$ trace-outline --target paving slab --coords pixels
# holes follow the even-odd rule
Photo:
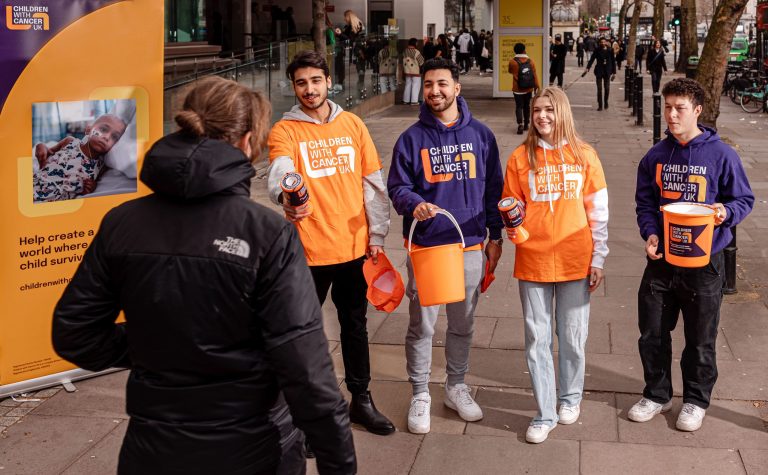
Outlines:
[[[0,464],[4,467],[4,473],[11,473],[15,475],[32,475],[61,473],[87,451],[92,448],[119,425],[126,422],[121,419],[90,417],[55,416],[28,415],[21,421],[16,423],[5,432],[5,437],[0,438]]]
[[[127,421],[120,424],[105,437],[98,442],[94,447],[86,452],[62,473],[64,475],[102,475],[110,473],[116,473],[119,453],[128,424]]]
[[[525,442],[525,433],[537,411],[537,406],[531,391],[505,388],[487,388],[481,387],[478,391],[476,400],[483,410],[485,416],[481,421],[467,424],[466,433],[472,435],[480,435],[514,437],[521,442]],[[618,441],[617,414],[615,398],[613,393],[602,393],[588,392],[582,401],[580,418],[576,423],[569,425],[559,424],[550,434],[548,439]]]
[[[745,471],[737,450],[725,449],[671,447],[660,445],[634,444],[584,441],[581,445],[581,473],[586,475],[611,474],[621,473],[623,475],[672,474],[696,473],[729,475],[744,474]]]
[[[635,395],[616,394],[619,411],[619,441],[631,443],[648,443],[656,445],[701,447],[730,449],[739,448],[762,449],[768,447],[768,433],[757,409],[753,406],[751,401],[742,401],[712,400],[701,429],[694,432],[683,432],[676,429],[675,424],[683,403],[681,398],[673,397],[673,409],[667,413],[657,416],[645,423],[638,423],[628,420],[626,415],[629,409],[640,397]]]
[[[74,383],[77,389],[77,393],[68,393],[64,391],[60,391],[44,404],[37,407],[33,413],[36,415],[94,417],[121,419],[127,419],[128,417],[125,411],[125,400],[126,382],[130,371],[120,371],[102,376],[81,380]]]
[[[545,443],[534,446],[520,442],[511,438],[467,435],[461,436],[441,434],[428,434],[424,439],[411,472],[412,475],[427,474],[468,473],[479,474],[526,473],[567,475],[579,473],[579,441],[549,440]]]
[[[749,475],[765,474],[768,466],[768,450],[740,449],[739,451],[747,473]]]
[[[404,344],[410,318],[408,314],[397,314],[393,313],[388,316],[375,335],[371,340],[372,343],[402,345]],[[480,317],[476,316],[474,320],[474,329],[472,341],[472,347],[478,347],[489,348],[497,320],[496,318]],[[433,337],[433,346],[445,347],[445,343],[447,327],[447,317],[440,316],[437,320]]]
[[[376,475],[397,475],[406,474],[410,471],[420,447],[424,436],[420,436],[399,432],[386,436],[377,436],[364,431],[353,430],[353,437],[356,451],[358,467],[358,473]],[[307,475],[317,475],[317,470],[315,460],[307,460]]]
[[[718,379],[713,392],[714,397],[722,399],[757,400],[764,400],[768,399],[768,372],[765,362],[731,361],[718,361]]]

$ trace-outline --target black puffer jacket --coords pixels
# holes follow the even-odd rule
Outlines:
[[[249,200],[249,187],[254,171],[243,152],[221,141],[193,138],[177,132],[158,141],[147,155],[140,179],[156,193],[125,203],[109,212],[56,308],[53,323],[53,343],[58,355],[86,369],[96,371],[115,366],[132,368],[127,385],[127,411],[131,418],[120,456],[119,473],[161,474],[249,474],[273,471],[283,451],[302,437],[294,424],[307,434],[322,473],[354,473],[356,462],[346,407],[338,389],[322,326],[320,306],[295,227],[275,213]],[[119,311],[124,310],[127,324],[115,325]]]

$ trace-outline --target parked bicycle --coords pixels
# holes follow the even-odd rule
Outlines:
[[[757,87],[751,87],[744,90],[740,96],[740,104],[742,109],[746,112],[750,113],[763,112],[767,112],[766,103],[768,96],[768,80],[763,79],[761,85]]]

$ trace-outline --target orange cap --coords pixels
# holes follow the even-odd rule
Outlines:
[[[388,313],[394,311],[399,305],[405,293],[402,277],[392,265],[385,254],[379,253],[377,257],[378,263],[374,264],[373,259],[369,258],[364,262],[363,269],[364,276],[368,285],[367,296],[368,301],[378,310],[383,311]]]

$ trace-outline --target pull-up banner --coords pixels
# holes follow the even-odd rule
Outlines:
[[[163,65],[163,2],[152,0],[2,0],[0,29],[0,176],[4,177],[0,192],[0,253],[0,396],[76,379],[85,373],[58,358],[51,346],[51,319],[54,306],[72,276],[106,212],[118,204],[148,192],[136,179],[147,147],[162,135]]]

